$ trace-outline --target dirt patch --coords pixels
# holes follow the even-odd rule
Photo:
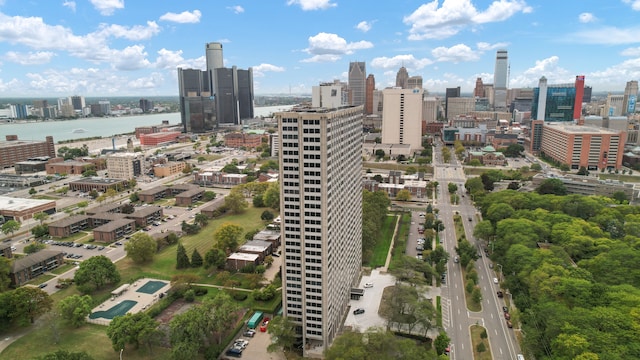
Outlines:
[[[168,324],[173,317],[186,311],[197,303],[193,303],[187,302],[183,299],[179,299],[175,301],[160,314],[155,319],[162,324]]]

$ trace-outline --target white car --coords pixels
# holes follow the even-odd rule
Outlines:
[[[369,282],[364,284],[364,288],[371,288],[373,287],[373,283]]]
[[[494,277],[493,279],[493,283],[496,284],[500,283],[499,282],[498,278]]]

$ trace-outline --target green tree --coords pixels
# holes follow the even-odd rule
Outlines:
[[[237,192],[232,192],[225,197],[225,206],[231,211],[236,214],[240,214],[244,212],[248,208],[248,204],[244,197],[241,193]]]
[[[612,194],[612,198],[617,202],[621,204],[624,204],[628,203],[629,200],[625,192],[621,191],[617,191]]]
[[[203,259],[199,252],[198,252],[197,248],[194,248],[191,258],[191,267],[196,268],[201,267],[203,264]]]
[[[578,169],[577,175],[584,176],[588,176],[589,174],[589,172],[586,167],[582,166]]]
[[[25,254],[32,254],[37,252],[45,248],[46,246],[47,245],[38,242],[34,242],[24,247],[24,250],[23,250]]]
[[[72,352],[64,350],[57,350],[57,351],[45,354],[34,359],[37,360],[93,360],[95,359],[84,351],[80,352]]]
[[[289,317],[279,316],[275,316],[269,323],[269,332],[274,340],[267,348],[267,352],[271,352],[282,349],[289,350],[293,350],[296,339],[296,326]]]
[[[530,167],[531,170],[536,171],[540,171],[542,170],[542,166],[539,163],[535,162],[537,163],[532,163]]]
[[[145,233],[141,232],[136,232],[131,238],[125,245],[125,250],[127,254],[127,257],[131,258],[135,263],[144,263],[152,261],[157,251],[157,244],[156,240],[149,235]]]
[[[384,157],[385,155],[385,151],[381,149],[377,149],[374,154],[375,154],[376,158],[380,159]]]
[[[37,194],[37,190],[33,187],[31,187],[28,193],[30,194],[28,195],[33,195]]]
[[[450,182],[449,184],[448,182],[448,192],[451,194],[455,193],[458,189],[458,185],[455,183]]]
[[[129,199],[131,202],[135,202],[139,201],[139,197],[137,192],[132,193],[129,197]]]
[[[511,144],[505,149],[504,154],[507,157],[511,157],[513,158],[520,157],[522,153],[525,150],[523,145],[518,144]]]
[[[213,191],[205,191],[203,194],[203,199],[206,201],[210,201],[214,199],[215,199],[216,195],[217,194]]]
[[[559,179],[555,178],[550,178],[542,181],[538,187],[536,188],[536,192],[541,195],[547,194],[562,195],[566,195],[567,191],[565,186],[563,182]]]
[[[88,295],[81,296],[79,295],[72,295],[61,299],[57,306],[60,312],[60,316],[69,324],[75,327],[79,327],[84,324],[87,316],[91,313],[92,307],[92,298]]]
[[[0,257],[0,293],[7,291],[11,282],[9,275],[11,271],[11,264],[10,260],[5,257]],[[0,324],[0,331],[2,327]],[[0,304],[1,306],[1,301]]]
[[[145,344],[150,347],[158,337],[158,329],[159,323],[152,318],[145,311],[133,314],[127,314],[123,316],[117,316],[111,321],[106,331],[107,335],[111,341],[114,350],[118,352],[126,348],[126,345],[133,345],[136,350],[141,345]]]
[[[243,228],[236,224],[227,222],[223,224],[214,232],[213,237],[216,242],[216,247],[222,250],[226,253],[229,253],[233,251],[237,248],[239,240],[243,232]]]
[[[405,189],[398,191],[398,193],[396,195],[396,200],[405,202],[411,200],[411,194],[409,190]]]
[[[449,347],[450,339],[445,332],[441,332],[436,338],[434,342],[434,346],[436,350],[436,353],[439,355],[443,354],[448,347]]]
[[[192,167],[189,163],[185,163],[185,165],[182,171],[185,174],[189,174],[193,171]]]
[[[254,207],[257,208],[264,207],[263,194],[255,194],[252,201]]]
[[[20,287],[10,293],[11,308],[10,309],[11,318],[16,321],[21,325],[34,324],[35,318],[51,310],[53,305],[53,301],[46,292],[38,288],[32,287]]]
[[[269,183],[269,185],[265,191],[263,195],[263,201],[264,205],[275,210],[279,209],[280,196],[279,185],[276,181],[273,183]]]
[[[214,267],[220,269],[224,268],[226,261],[226,255],[224,251],[216,248],[211,248],[205,255],[205,259],[204,264],[206,268]]]
[[[202,213],[197,213],[199,214],[196,214],[194,219],[194,223],[198,224],[201,227],[205,227],[208,223],[209,219],[206,215]]]
[[[265,210],[261,215],[261,220],[266,221],[270,221],[274,219],[274,217],[273,213],[267,210]]]
[[[176,269],[182,269],[190,267],[190,262],[188,256],[184,247],[181,243],[178,243],[176,259]]]
[[[102,255],[97,256],[93,256],[86,260],[81,262],[78,269],[75,274],[74,281],[82,292],[87,293],[97,290],[108,284],[117,284],[120,280],[120,275],[114,263],[108,258]]]
[[[7,220],[1,227],[2,232],[6,234],[10,234],[11,235],[20,229],[21,225],[18,221],[14,220]]]

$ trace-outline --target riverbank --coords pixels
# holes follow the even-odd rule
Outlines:
[[[56,154],[61,147],[78,148],[87,145],[90,155],[97,154],[103,149],[111,149],[115,147],[115,149],[126,148],[128,139],[132,139],[134,147],[139,146],[140,142],[133,134],[128,135],[116,135],[112,137],[98,139],[73,141],[73,142],[56,143],[55,148]]]

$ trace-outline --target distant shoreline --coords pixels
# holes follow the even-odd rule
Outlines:
[[[95,117],[87,117],[67,118],[45,119],[0,119],[0,125],[13,124],[43,123],[60,122],[82,120],[86,120],[93,119],[97,120],[104,119],[125,117],[134,116],[143,116],[165,114],[174,114],[179,112],[161,112],[157,113],[152,113],[132,114],[111,116]]]

